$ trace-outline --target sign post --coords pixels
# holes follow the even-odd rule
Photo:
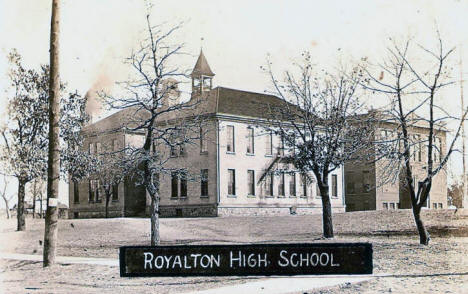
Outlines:
[[[187,246],[128,246],[120,248],[120,273],[122,277],[131,277],[148,276],[152,277],[171,276],[260,276],[283,275],[289,276],[296,275],[328,275],[372,274],[373,265],[372,260],[372,245],[368,243],[321,243],[295,244],[262,244],[240,245],[209,245]]]

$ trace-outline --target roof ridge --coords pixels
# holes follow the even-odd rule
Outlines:
[[[279,98],[279,97],[272,94],[262,93],[263,92],[258,92],[247,90],[243,90],[227,87],[222,86],[218,86],[214,89],[218,88],[223,89],[236,91],[241,92],[255,94],[263,95],[268,96]]]

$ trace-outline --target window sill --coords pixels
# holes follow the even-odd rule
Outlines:
[[[232,151],[226,151],[226,154],[235,155],[236,153]]]
[[[249,194],[248,193],[247,198],[256,198],[256,195]]]
[[[297,198],[297,196],[295,195],[289,195],[289,198]]]
[[[209,195],[201,195],[200,198],[209,198]]]
[[[236,195],[232,195],[228,194],[227,197],[230,198],[237,198],[237,196]]]
[[[265,154],[265,157],[273,157],[273,155],[271,154]]]
[[[286,196],[284,195],[279,195],[276,197],[281,198],[286,198]]]
[[[274,198],[274,195],[265,195],[265,198]]]
[[[202,151],[201,150],[200,155],[208,155],[208,151]]]
[[[300,198],[304,198],[305,199],[309,197],[307,196],[301,195]]]
[[[246,153],[246,156],[255,156],[255,154],[253,153]]]
[[[170,197],[171,200],[178,200],[180,198],[176,197]]]
[[[120,200],[116,199],[111,201],[114,203],[120,202],[118,201]]]

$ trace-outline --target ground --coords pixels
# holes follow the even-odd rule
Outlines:
[[[341,213],[334,215],[334,225],[336,236],[334,240],[321,240],[321,216],[230,217],[214,218],[174,218],[161,220],[161,237],[163,245],[182,244],[263,243],[288,242],[372,242],[374,250],[374,273],[377,278],[358,284],[346,284],[331,288],[314,290],[307,293],[463,293],[463,285],[468,285],[468,213],[464,211],[426,211],[422,216],[432,235],[431,245],[427,246],[419,245],[410,210]],[[69,293],[73,292],[88,293],[180,293],[195,290],[220,287],[227,284],[243,283],[263,278],[218,277],[164,278],[120,278],[118,267],[96,265],[66,264],[43,270],[41,262],[0,260],[0,287],[7,293]],[[61,220],[59,224],[58,256],[66,256],[118,258],[118,247],[125,245],[149,245],[149,219],[137,218],[89,219]],[[27,232],[15,232],[16,220],[0,220],[0,252],[11,252],[29,254],[42,254],[44,220],[27,219]]]

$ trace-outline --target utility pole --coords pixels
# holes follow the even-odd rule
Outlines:
[[[49,136],[47,182],[47,204],[45,224],[43,260],[43,267],[52,266],[55,262],[58,227],[58,198],[60,174],[60,156],[59,133],[60,103],[60,89],[59,66],[59,40],[60,0],[52,0],[51,32],[50,37],[50,67],[49,90]]]

